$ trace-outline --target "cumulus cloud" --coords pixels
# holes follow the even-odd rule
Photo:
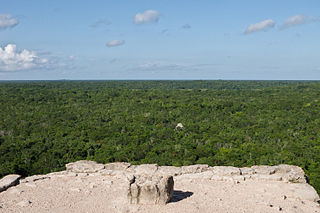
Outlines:
[[[107,43],[108,48],[109,47],[113,47],[120,46],[125,44],[125,41],[123,40],[113,40]]]
[[[3,29],[12,28],[19,24],[19,21],[16,19],[11,17],[10,15],[6,14],[0,14],[0,29]]]
[[[280,28],[280,29],[284,29],[299,25],[301,25],[312,22],[320,21],[320,19],[317,17],[310,17],[303,15],[297,15],[295,16],[294,16],[287,18],[285,22]]]
[[[0,46],[0,71],[4,72],[15,71],[19,71],[32,69],[41,67],[45,66],[48,62],[48,59],[44,58],[38,57],[34,51],[30,51],[26,50],[18,51],[16,45],[12,44],[8,44],[6,47],[2,48]]]
[[[313,16],[309,18],[309,21],[312,22],[320,22],[320,17],[317,17]]]
[[[152,10],[148,10],[142,13],[137,13],[134,19],[135,24],[152,23],[157,23],[159,21],[160,17],[160,13],[158,11]]]
[[[188,24],[186,24],[181,27],[184,29],[190,29],[192,27]]]
[[[245,31],[245,32],[243,33],[248,34],[260,31],[265,31],[269,29],[274,27],[275,26],[275,22],[271,19],[267,19],[269,20],[265,20],[261,22],[250,25]]]
[[[305,24],[307,21],[307,17],[304,15],[295,15],[297,16],[289,17],[281,27],[282,28],[284,29],[287,28],[298,25]]]

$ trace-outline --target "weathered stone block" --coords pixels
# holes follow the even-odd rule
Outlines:
[[[130,184],[128,190],[128,200],[130,204],[159,204],[163,205],[169,202],[173,194],[174,181],[172,176],[166,176],[146,175],[139,176],[133,176],[131,180],[129,180]]]
[[[160,166],[159,168],[158,166],[157,174],[162,175],[167,175],[176,176],[181,174],[181,169],[180,167],[170,166]]]
[[[253,175],[254,174],[254,170],[252,168],[248,167],[242,167],[244,168],[240,168],[241,175]]]
[[[245,175],[246,179],[250,179],[258,181],[280,181],[282,180],[282,176],[277,174],[270,175],[266,174],[256,174],[252,175],[246,176]]]
[[[301,167],[283,164],[276,167],[276,173],[279,173],[284,181],[294,183],[307,183],[307,180],[304,172]]]
[[[181,169],[181,174],[191,174],[203,172],[209,170],[209,166],[205,164],[196,164],[198,165],[182,166]]]
[[[4,177],[0,180],[0,192],[7,190],[8,188],[16,185],[19,184],[19,180],[21,176],[20,175],[16,175],[12,174],[14,175],[8,175]]]
[[[277,166],[268,166],[263,165],[259,166],[254,166],[250,167],[254,170],[254,174],[265,175],[271,175],[276,173]]]
[[[320,201],[320,198],[316,191],[311,185],[304,183],[295,183],[290,185],[291,187],[291,193],[295,193],[300,199],[304,200],[308,200],[314,202]],[[290,194],[289,195],[290,197]]]
[[[147,174],[151,175],[155,173],[158,169],[158,165],[156,164],[143,164],[136,166],[134,169],[134,173],[138,175]]]
[[[48,175],[33,175],[35,176],[31,176],[24,178],[26,179],[20,180],[20,183],[34,182],[36,181],[50,178],[50,176]]]
[[[71,172],[80,173],[92,173],[100,171],[100,170],[104,169],[105,166],[103,164],[99,164],[93,161],[90,161],[82,160],[72,163],[66,164],[66,167],[67,171]]]
[[[115,170],[124,171],[132,165],[130,163],[122,162],[116,162],[114,163],[105,164],[105,169],[108,170]]]

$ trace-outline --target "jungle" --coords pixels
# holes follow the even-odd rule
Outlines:
[[[267,165],[290,164],[302,167],[307,175],[311,184],[320,193],[320,82],[316,81],[196,81],[74,81],[63,80],[59,81],[0,81],[0,177],[8,174],[15,173],[26,176],[63,170],[66,163],[82,159],[92,160],[103,163],[123,161],[135,164],[150,163],[179,166],[195,164],[224,165],[240,167],[256,165]],[[176,128],[180,122],[183,127]]]

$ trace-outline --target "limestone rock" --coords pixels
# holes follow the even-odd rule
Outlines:
[[[29,182],[25,184],[26,186],[31,188],[35,188],[38,186],[36,184],[32,182]]]
[[[245,177],[241,175],[237,176],[234,176],[232,177],[234,181],[238,182],[243,181],[245,181]]]
[[[136,166],[134,170],[134,173],[139,175],[142,174],[147,174],[151,175],[155,173],[158,169],[158,165],[156,164],[143,164]]]
[[[260,166],[253,166],[251,167],[254,171],[255,174],[267,175],[271,175],[275,173],[276,173],[276,171],[277,167],[275,166],[268,166],[262,165]]]
[[[10,188],[10,189],[9,193],[12,194],[20,195],[20,194],[24,192],[23,190],[19,189],[15,188],[17,187],[14,187]]]
[[[180,167],[151,165],[131,165],[127,163],[112,163],[104,165],[88,161],[79,161],[67,165],[68,171],[57,172],[44,175],[36,175],[20,180],[20,184],[0,193],[0,212],[44,212],[51,210],[57,212],[98,212],[102,209],[107,212],[224,212],[316,212],[320,209],[318,204],[319,196],[312,186],[306,183],[306,176],[300,167],[288,165],[268,166],[257,166],[241,168],[226,166],[209,167],[208,165],[197,165]],[[171,203],[166,206],[153,206],[169,203],[171,199]],[[177,186],[173,196],[174,182]],[[4,180],[0,180],[2,190]]]
[[[275,166],[253,166],[250,168],[240,168],[241,172],[241,173],[245,178],[246,179],[251,179],[265,181],[282,181],[294,183],[305,183],[307,182],[306,177],[304,171],[300,168],[301,167],[282,164],[283,165]]]
[[[32,202],[28,200],[23,200],[25,201],[22,201],[16,204],[21,207],[26,207],[30,205],[31,203],[32,205]]]
[[[209,166],[205,164],[195,164],[197,165],[183,166],[181,168],[181,174],[193,174],[203,172],[209,170]]]
[[[240,168],[241,175],[253,175],[254,174],[254,170],[252,168],[248,167],[243,167],[245,168]]]
[[[105,164],[105,169],[108,170],[117,170],[124,171],[132,165],[130,163],[122,162],[116,162],[114,163]]]
[[[212,168],[212,171],[214,175],[223,176],[237,176],[241,174],[240,169],[235,167],[229,166],[216,166]]]
[[[72,163],[66,164],[66,167],[67,171],[71,172],[80,173],[92,173],[97,172],[105,168],[105,167],[103,164],[99,164],[95,162],[91,161],[90,161],[83,160]]]
[[[226,180],[223,176],[213,175],[213,177],[212,175],[210,179],[214,181],[226,181]]]
[[[138,166],[136,165],[132,165],[126,169],[125,172],[134,173],[135,173],[135,168]]]
[[[304,172],[301,167],[283,164],[276,167],[276,173],[280,173],[282,175],[282,179],[285,181],[293,183],[307,183],[306,176]]]
[[[4,177],[0,180],[0,192],[4,191],[11,187],[16,185],[19,184],[19,179],[22,177],[19,175],[11,174],[13,175],[8,175]]]
[[[180,167],[170,166],[160,166],[159,168],[158,166],[157,174],[161,175],[165,175],[176,176],[181,174],[181,169]]]
[[[196,179],[209,180],[211,179],[213,175],[212,171],[207,171],[199,173],[184,174],[179,176],[179,179]]]
[[[55,172],[47,174],[46,176],[48,176],[48,178],[55,178],[64,177],[69,174],[72,173],[73,174],[76,172],[63,171],[59,171],[61,172]]]
[[[130,204],[159,204],[163,205],[169,202],[173,194],[174,181],[172,176],[140,175],[142,176],[134,176],[130,181],[128,192],[128,200]]]
[[[126,179],[127,176],[133,175],[133,173],[131,172],[122,171],[118,170],[101,170],[100,173],[103,176],[111,176],[121,179]]]
[[[47,175],[33,175],[35,176],[30,176],[25,178],[25,179],[20,180],[20,183],[34,182],[36,181],[46,179],[51,177]]]
[[[316,202],[320,200],[319,196],[316,191],[311,185],[304,183],[296,183],[291,185],[293,189],[292,191],[296,193],[299,197],[300,199],[304,200],[308,200],[314,202]]]
[[[244,176],[246,180],[247,179],[250,179],[258,181],[282,181],[282,176],[278,174],[269,175],[265,174],[256,174],[252,175],[248,175]]]

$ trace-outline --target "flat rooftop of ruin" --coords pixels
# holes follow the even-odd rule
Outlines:
[[[307,182],[306,176],[300,167],[288,165],[268,166],[257,166],[242,168],[220,166],[212,167],[205,165],[196,165],[179,167],[167,166],[159,166],[155,164],[133,165],[126,163],[99,164],[91,161],[79,161],[74,163],[67,164],[65,171],[41,175],[37,175],[18,180],[19,176],[8,176],[6,180],[0,180],[0,211],[5,213],[16,212],[50,212],[54,213],[71,212],[202,212],[280,212],[300,212],[315,213],[320,211],[318,194]],[[174,183],[173,194],[167,204],[157,204],[151,205],[128,203],[128,191],[132,177],[142,176],[173,177]]]

